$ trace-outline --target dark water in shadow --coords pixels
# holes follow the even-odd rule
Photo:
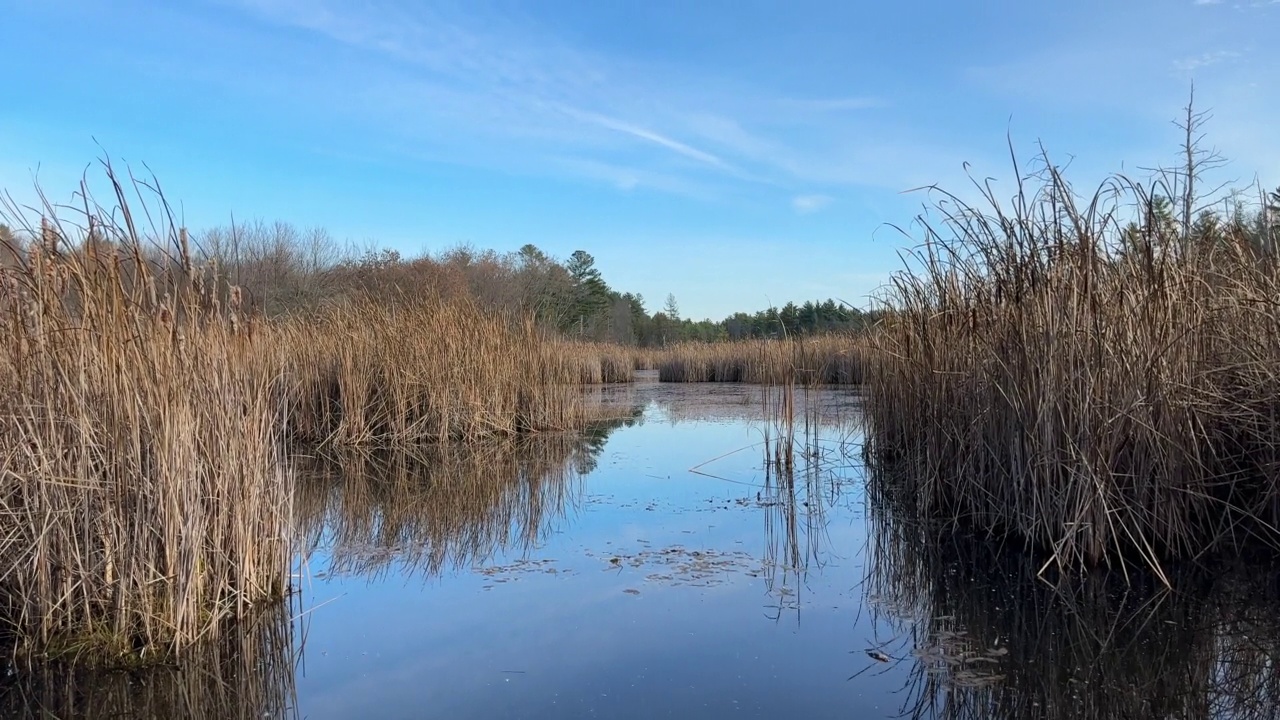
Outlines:
[[[51,720],[75,718],[113,719],[126,718],[222,718],[238,720],[296,717],[297,699],[294,690],[298,659],[293,619],[298,608],[284,602],[266,607],[230,637],[205,651],[180,667],[164,666],[129,672],[106,672],[77,670],[64,667],[31,667],[25,664],[10,668],[0,678],[0,717]]]
[[[547,718],[750,717],[847,718],[1271,718],[1280,702],[1280,574],[1260,568],[1175,569],[1172,592],[1144,577],[1102,573],[1056,587],[1036,575],[1039,563],[988,543],[946,535],[896,514],[889,500],[865,494],[857,395],[844,390],[797,396],[794,469],[770,464],[780,430],[768,408],[780,399],[755,387],[642,383],[594,391],[599,401],[629,411],[591,433],[416,453],[354,453],[301,458],[295,506],[308,553],[295,606],[270,609],[249,632],[190,668],[89,676],[24,672],[0,681],[0,717],[64,717]]]
[[[1280,576],[1276,568],[1228,558],[1165,568],[1171,588],[1134,568],[1099,569],[1084,578],[1061,579],[1011,548],[904,520],[874,496],[868,500],[871,544],[867,552],[867,606],[877,621],[876,648],[890,659],[883,666],[885,675],[907,678],[899,695],[899,716],[915,718],[1280,718]]]

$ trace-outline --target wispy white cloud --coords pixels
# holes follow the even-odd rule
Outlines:
[[[610,129],[662,146],[688,158],[722,169],[730,169],[728,164],[715,155],[698,149],[654,131],[620,120],[596,113],[581,111],[570,108],[564,108],[567,114]]]
[[[796,212],[803,214],[808,214],[816,212],[828,206],[833,202],[833,198],[827,195],[817,194],[795,196],[792,200],[792,205]]]
[[[1189,73],[1208,66],[1240,59],[1242,55],[1238,51],[1218,50],[1187,57],[1174,61],[1174,67],[1178,70]]]
[[[568,174],[604,182],[621,191],[628,192],[644,189],[650,189],[703,201],[713,201],[721,197],[711,184],[668,173],[581,157],[552,157],[545,160],[550,168],[562,170]]]
[[[380,0],[351,5],[331,0],[239,0],[256,18],[302,30],[340,47],[342,59],[326,66],[323,52],[308,65],[297,60],[279,85],[294,88],[310,83],[312,94],[332,104],[332,87],[343,87],[345,112],[417,142],[420,153],[453,162],[493,165],[520,172],[539,172],[539,158],[555,157],[540,170],[603,182],[622,191],[651,189],[707,199],[734,192],[771,193],[780,205],[812,192],[864,185],[895,190],[935,183],[968,185],[962,166],[969,161],[980,175],[1008,169],[999,154],[1005,128],[987,125],[979,136],[937,122],[936,111],[871,92],[798,94],[791,87],[751,84],[695,66],[670,67],[567,43],[532,19],[468,8],[466,12]],[[1065,34],[1028,54],[958,72],[962,85],[955,96],[930,101],[936,104],[951,103],[973,86],[987,94],[975,104],[1014,111],[1025,142],[1041,136],[1034,108],[1076,108],[1084,115],[1164,124],[1186,98],[1189,75],[1216,101],[1218,122],[1235,115],[1242,102],[1214,89],[1241,86],[1273,60],[1244,42],[1231,50],[1197,47],[1198,33],[1187,32],[1202,15],[1187,2],[1180,11],[1153,14],[1149,8],[1118,9],[1110,21]],[[1150,25],[1149,42],[1134,43],[1126,30],[1137,15]],[[1128,156],[1146,159],[1165,142],[1158,138]],[[948,112],[973,113],[964,103]],[[1063,148],[1066,153],[1086,150],[1077,144]]]
[[[866,184],[903,189],[902,167],[881,148],[927,143],[901,124],[882,120],[872,127],[864,119],[893,106],[891,100],[876,94],[804,97],[782,92],[772,93],[694,68],[670,69],[568,45],[533,21],[477,11],[454,15],[441,8],[374,2],[352,5],[323,0],[238,0],[239,6],[268,23],[304,30],[356,53],[363,64],[357,72],[349,63],[294,69],[294,73],[312,73],[313,95],[339,84],[350,89],[348,112],[395,128],[455,162],[515,163],[518,155],[551,153],[562,159],[553,166],[627,190],[643,187],[679,192],[695,186],[700,195],[710,183],[744,184],[789,198],[801,187],[815,183]],[[302,83],[290,77],[278,84],[297,89]]]

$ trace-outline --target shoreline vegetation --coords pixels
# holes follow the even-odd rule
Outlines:
[[[602,401],[605,385],[631,383],[644,371],[664,382],[737,382],[783,387],[843,386],[863,394],[869,492],[901,514],[1010,541],[1069,575],[1100,565],[1142,565],[1164,584],[1167,561],[1280,548],[1280,403],[1280,194],[1214,206],[1195,194],[1205,159],[1190,142],[1200,118],[1188,111],[1187,165],[1148,186],[1117,176],[1082,198],[1052,165],[1021,178],[1011,202],[981,184],[977,203],[944,192],[916,226],[924,238],[870,312],[813,302],[717,323],[682,320],[674,296],[651,317],[640,296],[611,290],[582,250],[562,264],[530,245],[508,256],[464,248],[408,261],[389,251],[344,254],[321,232],[262,225],[191,235],[176,223],[156,184],[120,175],[104,160],[111,201],[99,206],[83,186],[77,209],[45,203],[32,222],[8,202],[0,235],[0,430],[0,616],[16,657],[70,659],[98,666],[175,660],[233,636],[239,622],[293,597],[292,569],[325,518],[325,488],[298,488],[299,459],[324,457],[329,479],[369,496],[368,513],[342,529],[357,538],[402,511],[406,530],[433,539],[443,555],[423,558],[431,566],[453,552],[434,526],[412,526],[424,506],[499,488],[425,486],[400,505],[388,486],[355,483],[387,453],[418,453],[396,477],[399,490],[452,466],[474,478],[491,459],[530,482],[501,492],[560,492],[559,466],[580,451],[568,440],[525,470],[514,453],[447,452],[447,445],[507,447],[533,435],[574,434],[625,417],[633,409]],[[772,409],[794,429],[793,401]],[[490,532],[512,520],[496,514]]]
[[[6,531],[0,543],[0,613],[17,656],[74,658],[92,664],[165,660],[217,640],[263,603],[280,602],[292,591],[289,572],[299,546],[293,502],[291,446],[376,449],[579,430],[619,412],[588,398],[581,383],[629,380],[633,358],[623,350],[561,342],[530,321],[488,312],[463,298],[424,294],[379,304],[368,294],[322,305],[307,314],[270,318],[248,311],[249,298],[214,261],[201,259],[154,186],[118,175],[104,163],[113,201],[100,206],[85,192],[81,209],[48,206],[38,223],[25,224],[27,243],[8,237],[0,250],[0,505]],[[23,216],[9,206],[7,221]]]
[[[917,224],[923,237],[915,258],[921,270],[897,274],[884,297],[891,308],[872,335],[866,406],[872,481],[910,513],[995,535],[1011,536],[1045,553],[1045,565],[1069,569],[1135,560],[1165,579],[1161,567],[1170,559],[1197,559],[1216,552],[1274,551],[1280,547],[1280,485],[1275,474],[1280,453],[1280,304],[1280,194],[1272,193],[1259,205],[1238,196],[1218,206],[1197,196],[1200,152],[1189,142],[1199,118],[1188,111],[1188,165],[1146,185],[1113,175],[1091,195],[1079,196],[1052,164],[1020,184],[1012,200],[1003,204],[987,188],[976,204],[945,194]]]
[[[215,642],[236,619],[246,617],[258,603],[281,600],[288,591],[290,507],[276,398],[280,391],[256,321],[241,312],[241,298],[190,259],[187,234],[169,226],[163,235],[173,253],[155,261],[143,256],[141,217],[129,213],[123,186],[108,169],[120,212],[90,206],[79,229],[46,217],[34,230],[35,239],[24,250],[7,244],[0,277],[0,510],[6,530],[0,554],[4,584],[0,602],[18,653],[81,656],[93,662],[177,654],[203,640]]]
[[[779,385],[795,383],[805,386],[832,385],[860,385],[864,382],[865,340],[858,336],[827,335],[809,338],[803,336],[787,340],[746,340],[715,343],[682,343],[657,351],[655,360],[660,382],[735,382]]]

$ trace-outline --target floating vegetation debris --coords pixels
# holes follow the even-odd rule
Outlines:
[[[629,569],[648,571],[644,577],[646,581],[671,586],[685,586],[708,587],[729,582],[733,575],[753,571],[759,572],[759,562],[748,553],[741,551],[693,550],[680,545],[673,545],[662,549],[645,549],[632,554],[620,554],[606,558],[604,570],[615,571]],[[597,557],[594,553],[587,551],[588,557]]]

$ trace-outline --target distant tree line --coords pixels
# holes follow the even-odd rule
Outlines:
[[[493,311],[531,318],[550,330],[569,337],[642,346],[656,346],[685,341],[712,342],[731,339],[774,337],[857,330],[871,322],[867,314],[832,300],[795,303],[749,314],[742,311],[720,321],[683,318],[675,295],[667,295],[659,309],[650,310],[641,294],[616,290],[608,284],[589,253],[580,249],[564,259],[553,258],[531,243],[509,254],[463,246],[408,258],[394,250],[343,243],[321,228],[303,229],[288,223],[259,221],[192,234],[190,248],[195,260],[214,264],[230,283],[240,287],[250,308],[268,317],[309,311],[358,294],[391,304],[426,295],[467,297]],[[157,243],[146,262],[159,266],[176,262],[178,250],[170,239]],[[16,232],[0,224],[0,241],[16,248],[41,231]]]
[[[1280,188],[1263,195],[1261,206],[1253,210],[1237,196],[1223,204],[1223,209],[1205,208],[1181,218],[1176,215],[1174,201],[1166,196],[1153,196],[1142,217],[1125,224],[1113,254],[1117,260],[1136,253],[1151,258],[1215,250],[1224,243],[1237,243],[1254,257],[1273,261],[1280,258]]]
[[[684,318],[674,295],[667,295],[660,309],[650,311],[642,294],[614,290],[605,280],[588,251],[578,250],[565,259],[554,258],[530,243],[509,254],[463,246],[409,258],[394,250],[342,243],[320,228],[301,229],[285,222],[258,222],[214,229],[192,235],[191,250],[195,260],[214,263],[231,282],[241,288],[253,309],[267,316],[305,312],[359,294],[390,304],[426,295],[468,297],[490,310],[533,319],[549,330],[574,338],[650,347],[686,341],[702,342],[860,332],[878,320],[876,311],[863,311],[833,299],[792,302],[752,313],[738,312],[720,320]],[[1185,252],[1202,242],[1237,237],[1258,257],[1276,258],[1280,245],[1280,187],[1251,207],[1238,203],[1225,211],[1203,210],[1183,232],[1150,232],[1156,228],[1186,225],[1173,214],[1171,201],[1156,199],[1149,213],[1124,227],[1111,259],[1119,261],[1130,252]],[[17,252],[40,231],[14,229],[0,223],[0,243]],[[1182,248],[1145,248],[1143,237],[1182,237]],[[149,263],[175,263],[175,249],[158,242]],[[1,262],[16,262],[18,254],[10,252]]]

